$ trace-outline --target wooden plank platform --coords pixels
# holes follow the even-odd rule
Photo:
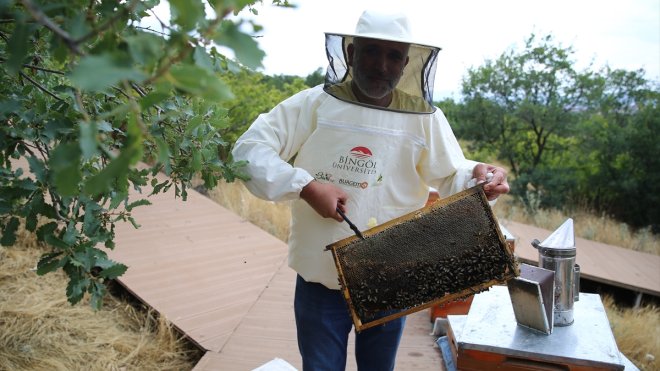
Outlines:
[[[293,299],[296,274],[284,262],[260,297],[244,318],[220,352],[207,352],[194,369],[196,371],[235,370],[251,370],[275,358],[283,359],[301,371],[302,363],[297,346],[295,322],[293,310]],[[430,335],[432,328],[428,311],[421,311],[407,317],[406,325],[397,357],[395,370],[444,370],[440,350],[435,346],[434,337]],[[347,370],[357,370],[354,356],[354,334],[350,334],[347,361]]]
[[[111,258],[128,265],[129,269],[118,281],[141,300],[156,310],[201,347],[210,351],[220,351],[286,259],[287,248],[284,243],[200,194],[189,190],[188,201],[174,198],[173,193],[161,194],[150,198],[153,205],[133,209],[133,215],[141,226],[137,231],[128,223],[118,224],[116,234],[116,249],[109,254]]]
[[[576,249],[576,263],[580,265],[580,275],[585,278],[602,283],[631,290],[640,293],[649,294],[655,296],[660,296],[660,256],[649,254],[576,237],[575,241]],[[521,260],[534,265],[538,265],[538,251],[530,244],[535,238],[542,242],[553,232],[544,229],[515,222],[506,222],[502,224],[517,238],[515,253]]]
[[[127,223],[117,225],[116,249],[108,254],[111,258],[128,265],[129,269],[118,281],[139,299],[159,312],[178,329],[207,352],[194,370],[251,370],[277,357],[285,360],[301,370],[302,366],[297,346],[293,304],[295,273],[287,265],[287,248],[286,244],[195,191],[189,190],[188,201],[176,200],[171,192],[150,197],[152,205],[134,209],[132,214],[141,226],[138,230]],[[397,359],[397,370],[444,370],[441,354],[431,335],[432,327],[428,310],[409,316]],[[352,348],[350,346],[347,370],[356,370]]]

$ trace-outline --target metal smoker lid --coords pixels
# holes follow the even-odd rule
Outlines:
[[[538,240],[534,240],[532,244],[535,248],[539,249],[540,253],[546,255],[575,255],[575,243],[573,223],[572,218],[568,218],[564,223],[547,238],[543,242],[539,243]]]

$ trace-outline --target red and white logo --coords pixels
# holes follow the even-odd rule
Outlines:
[[[338,160],[333,162],[332,167],[336,169],[362,175],[373,175],[377,173],[377,164],[375,160],[376,158],[368,147],[356,146],[349,151],[348,155],[344,156],[339,156]]]
[[[368,158],[372,156],[372,152],[367,148],[365,147],[359,146],[352,149],[351,149],[350,153],[352,157],[360,159],[364,159]]]

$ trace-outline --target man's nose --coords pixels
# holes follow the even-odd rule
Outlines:
[[[376,60],[376,64],[375,62],[376,67],[380,73],[385,73],[387,72],[389,68],[389,64],[387,58],[383,57],[378,57]]]

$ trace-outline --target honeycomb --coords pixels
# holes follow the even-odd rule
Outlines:
[[[482,291],[495,284],[503,282],[518,275],[518,267],[514,257],[501,232],[483,192],[483,187],[479,185],[431,205],[364,232],[365,239],[350,237],[330,245],[339,275],[339,281],[357,330],[361,330],[429,307]]]

